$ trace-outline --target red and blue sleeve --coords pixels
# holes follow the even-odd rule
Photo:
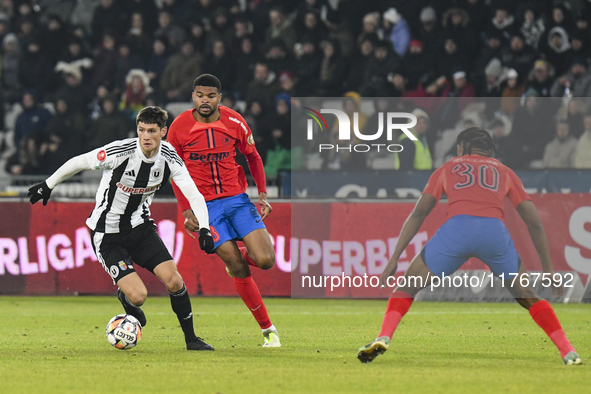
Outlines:
[[[254,138],[252,132],[244,119],[240,115],[238,119],[239,119],[246,128],[246,132],[238,131],[239,139],[238,148],[246,157],[249,168],[257,187],[259,193],[267,193],[266,184],[266,180],[263,162],[257,150],[256,150]]]
[[[184,160],[184,155],[182,145],[179,140],[179,131],[178,122],[176,121],[171,124],[169,129],[167,137],[167,141],[173,146],[179,156]],[[184,210],[190,209],[190,205],[187,199],[175,183],[171,179],[171,182],[175,196],[181,208],[181,211],[186,211]]]

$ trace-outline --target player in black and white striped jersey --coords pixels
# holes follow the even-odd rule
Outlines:
[[[136,120],[138,137],[114,142],[70,159],[44,182],[28,189],[32,205],[42,199],[45,206],[55,186],[79,172],[88,169],[104,170],[96,196],[96,206],[86,222],[91,230],[92,244],[98,259],[118,287],[118,297],[127,313],[136,317],[144,327],[147,319],[140,307],[147,297],[147,289],[135,270],[133,265],[138,265],[150,271],[163,281],[169,291],[173,310],[176,314],[183,330],[188,350],[215,350],[196,336],[194,331],[190,299],[183,281],[169,252],[160,238],[150,217],[149,207],[156,191],[171,177],[190,203],[191,208],[199,220],[199,243],[202,250],[213,253],[214,242],[210,233],[208,213],[205,201],[192,180],[186,167],[172,146],[161,139],[167,134],[166,122],[169,114],[158,107],[146,107],[139,112]]]

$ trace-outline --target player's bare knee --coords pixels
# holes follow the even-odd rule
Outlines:
[[[135,290],[126,295],[128,299],[133,305],[138,306],[142,306],[146,300],[148,293],[146,288],[142,289]]]
[[[272,252],[266,254],[261,258],[257,260],[257,264],[261,269],[266,270],[267,270],[271,268],[275,265],[275,254],[276,253]]]
[[[250,274],[250,270],[247,264],[237,263],[235,264],[227,264],[228,269],[233,277],[242,279],[248,277]]]
[[[178,272],[174,272],[176,273],[171,274],[168,280],[169,281],[165,283],[167,288],[169,292],[176,292],[180,291],[183,287],[184,283],[182,278],[180,274]]]

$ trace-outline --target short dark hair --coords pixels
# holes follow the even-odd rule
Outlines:
[[[492,153],[496,152],[496,148],[491,136],[486,130],[481,129],[477,127],[470,127],[459,134],[457,138],[457,144],[460,145],[463,143],[464,149],[464,154],[468,155],[472,153],[472,149],[477,149],[485,151],[490,151],[492,156]]]
[[[141,109],[136,118],[136,126],[140,122],[147,124],[157,124],[161,128],[165,127],[168,119],[168,112],[157,106],[148,106]]]
[[[214,87],[218,89],[218,92],[221,92],[221,83],[218,78],[211,74],[202,74],[194,80],[193,85],[193,89],[194,91],[196,86],[201,86]]]

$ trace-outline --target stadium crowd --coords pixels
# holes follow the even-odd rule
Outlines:
[[[359,97],[408,97],[419,120],[419,142],[400,141],[412,154],[399,158],[396,169],[429,169],[442,165],[451,153],[455,136],[469,123],[490,129],[505,163],[513,168],[591,168],[591,108],[585,98],[591,95],[590,49],[591,41],[591,2],[583,0],[423,0],[0,0],[0,15],[2,111],[11,112],[23,107],[13,124],[3,125],[2,147],[15,146],[4,167],[9,174],[50,174],[69,157],[133,133],[135,115],[144,106],[189,101],[193,79],[202,73],[214,73],[222,82],[223,104],[235,108],[237,102],[255,135],[269,177],[290,166],[291,150],[290,115],[292,97],[350,97],[353,110],[359,110]],[[324,159],[324,168],[368,168],[368,162],[338,156]],[[450,111],[443,105],[426,105],[422,98],[456,97],[457,109]],[[479,98],[497,98],[498,104],[478,107]],[[13,129],[13,141],[6,141],[6,131]],[[429,154],[429,159],[414,159],[417,154]],[[376,98],[376,108],[389,106]],[[362,119],[371,127],[372,115]]]

